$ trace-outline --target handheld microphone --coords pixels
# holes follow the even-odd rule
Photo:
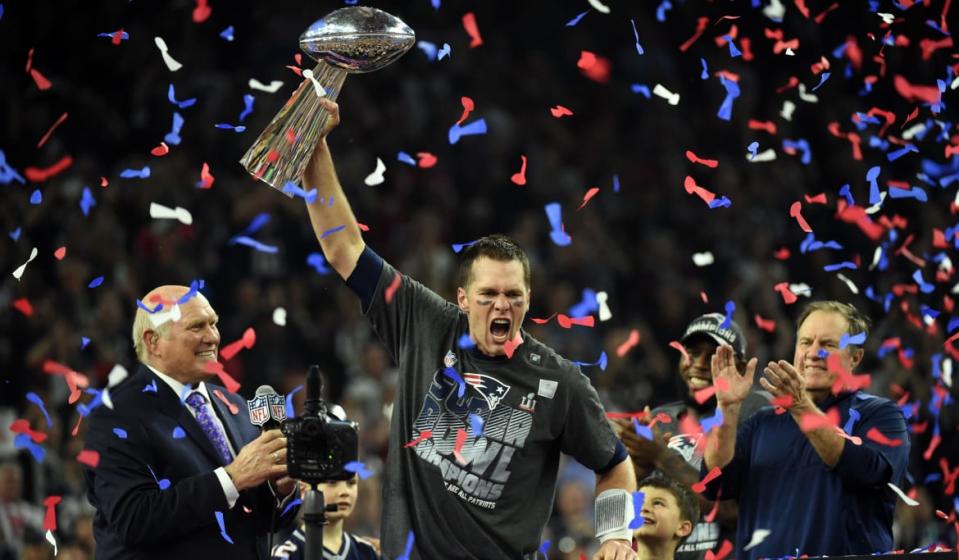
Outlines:
[[[282,422],[286,420],[286,413],[285,398],[279,394],[269,385],[262,385],[256,391],[254,398],[247,401],[251,423],[255,425],[260,426],[263,431],[280,428]]]

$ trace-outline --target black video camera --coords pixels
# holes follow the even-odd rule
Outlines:
[[[321,383],[318,366],[312,365],[308,371],[305,387],[306,396],[303,415],[287,420],[282,424],[282,431],[287,439],[287,463],[289,476],[306,482],[314,486],[320,482],[332,480],[347,480],[353,477],[356,473],[344,470],[344,465],[358,460],[358,428],[356,422],[338,419],[330,416],[325,402],[319,398]]]

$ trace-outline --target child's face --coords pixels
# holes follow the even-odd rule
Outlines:
[[[669,491],[656,487],[646,486],[639,489],[645,494],[641,515],[644,520],[643,525],[636,530],[634,534],[636,538],[650,538],[658,540],[667,541],[684,537],[691,533],[693,525],[690,521],[680,519],[680,509],[676,499]]]
[[[323,492],[325,505],[329,506],[334,504],[338,505],[336,511],[327,511],[326,516],[329,521],[333,521],[344,520],[350,516],[356,503],[358,491],[358,479],[355,474],[351,479],[343,481],[338,481],[322,482],[318,485],[318,489]],[[309,489],[307,484],[301,483],[304,492]]]

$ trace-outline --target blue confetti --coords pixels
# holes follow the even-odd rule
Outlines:
[[[158,479],[155,473],[151,467],[148,464],[147,467],[154,479],[157,483],[161,491],[169,488],[171,484],[169,479]]]
[[[464,249],[476,243],[479,240],[474,240],[464,243],[458,243],[460,244],[455,243],[451,245],[452,249],[455,253],[459,253]]]
[[[241,235],[251,235],[257,232],[265,225],[269,222],[270,218],[269,214],[264,212],[257,215],[245,229],[241,233]]]
[[[165,142],[170,145],[179,145],[181,142],[180,132],[184,123],[184,119],[178,112],[174,112],[171,131],[164,136]]]
[[[634,33],[636,49],[639,55],[644,55],[644,50],[640,43],[637,26],[636,25],[635,20],[631,19],[632,28]]]
[[[223,539],[230,544],[234,544],[233,540],[226,531],[224,520],[224,516],[223,512],[219,511],[214,511],[218,526],[219,526],[220,530],[220,534]]]
[[[484,433],[484,428],[485,422],[482,417],[476,414],[472,413],[468,416],[469,423],[473,433],[476,438],[482,437]]]
[[[26,182],[24,178],[11,166],[6,161],[6,157],[2,149],[0,152],[0,184],[8,184],[14,181],[24,185]]]
[[[633,508],[634,512],[634,517],[629,526],[630,529],[637,529],[644,524],[644,519],[641,514],[645,499],[645,492],[637,491],[632,493]]]
[[[296,417],[295,411],[292,402],[294,395],[301,390],[303,390],[304,386],[303,383],[295,388],[289,393],[287,394],[285,399],[286,413],[288,419]]]
[[[614,193],[618,193],[620,190],[620,181],[618,175],[614,175],[613,178],[613,189]]]
[[[877,178],[881,171],[880,166],[874,166],[867,171],[866,178],[870,185],[869,202],[870,206],[878,204],[881,202],[881,197],[879,188]]]
[[[240,236],[236,236],[230,239],[229,244],[231,245],[238,244],[248,246],[258,251],[269,253],[278,253],[278,247],[264,244],[247,236]]]
[[[568,314],[572,317],[583,317],[598,311],[599,305],[596,292],[590,288],[586,288],[582,290],[582,300],[568,309]]]
[[[321,234],[320,239],[323,239],[338,232],[343,231],[346,227],[345,223],[342,225],[333,227],[326,230]]]
[[[190,299],[194,297],[198,294],[199,290],[203,289],[205,285],[205,281],[202,279],[191,281],[190,286],[188,291],[177,300],[177,304],[181,305],[187,303]]]
[[[318,190],[314,188],[309,191],[303,189],[292,182],[288,181],[284,186],[282,190],[283,193],[290,194],[295,197],[303,198],[308,204],[312,204],[316,202],[318,194]]]
[[[731,200],[726,196],[724,195],[718,198],[715,198],[706,205],[711,209],[722,207],[727,208],[731,206]]]
[[[255,99],[252,95],[246,93],[243,97],[244,105],[244,110],[240,114],[238,118],[239,122],[243,122],[247,116],[252,113]]]
[[[89,337],[81,336],[81,342],[80,349],[83,350],[89,345],[90,341]]]
[[[281,514],[281,517],[286,515],[289,511],[303,503],[301,499],[295,498],[288,503]]]
[[[422,40],[417,42],[417,48],[424,52],[427,58],[431,61],[435,61],[437,56],[437,47],[434,43]]]
[[[728,34],[723,36],[724,39],[727,40],[729,47],[729,51],[730,57],[734,58],[739,57],[742,55],[741,51],[737,48],[732,37]]]
[[[464,333],[466,334],[461,335],[458,341],[458,347],[462,349],[467,349],[471,348],[475,346],[475,344],[471,337],[468,333]]]
[[[120,178],[149,178],[151,174],[150,167],[145,165],[141,170],[131,169],[126,169],[120,173]]]
[[[97,34],[97,37],[102,37],[109,38],[112,40],[115,36],[117,32],[103,32]],[[120,37],[120,41],[129,40],[129,33],[125,31],[121,31]]]
[[[921,269],[917,269],[914,273],[912,277],[915,282],[920,288],[920,292],[927,294],[933,292],[936,287],[932,284],[926,283],[923,278]]]
[[[893,199],[899,199],[912,198],[920,201],[921,202],[927,202],[928,200],[925,190],[917,186],[915,186],[910,189],[890,188],[888,191],[888,195]]]
[[[42,446],[33,442],[29,435],[25,434],[17,434],[14,439],[14,445],[16,449],[27,449],[29,453],[33,456],[34,460],[39,464],[43,463],[46,451]]]
[[[598,366],[602,371],[606,370],[608,363],[608,357],[605,351],[602,351],[597,362],[580,362],[578,361],[572,362],[576,365],[581,367],[584,366]]]
[[[653,440],[654,435],[650,427],[646,425],[640,424],[637,418],[633,417],[632,420],[634,430],[636,434],[648,440]]]
[[[709,76],[708,68],[706,60],[703,58],[699,59],[701,60],[702,70],[700,76],[701,80],[706,80],[710,77]]]
[[[99,276],[90,281],[89,285],[88,283],[88,288],[92,289],[98,287],[102,284],[104,280],[104,276]]]
[[[34,404],[39,408],[43,415],[47,423],[48,428],[52,428],[53,424],[51,418],[48,413],[46,409],[43,401],[40,396],[33,392],[28,392],[26,395],[27,400]]]
[[[145,385],[142,391],[143,392],[150,392],[157,393],[158,388],[157,390],[156,380],[154,379],[149,384]]]
[[[717,407],[714,416],[706,417],[701,420],[701,425],[705,434],[706,432],[707,434],[715,428],[721,426],[723,423],[723,415],[721,410]]]
[[[449,143],[452,145],[456,144],[462,136],[486,134],[487,130],[485,119],[481,118],[462,126],[455,124],[449,129],[448,136]]]
[[[545,206],[545,211],[551,227],[550,238],[557,246],[564,247],[570,245],[571,241],[571,237],[563,231],[563,227],[561,213],[561,206],[558,202],[550,203]]]
[[[538,550],[539,553],[543,554],[546,560],[548,560],[548,557],[547,552],[549,549],[551,545],[551,541],[549,540],[545,540],[540,546]]]
[[[397,156],[398,161],[402,162],[415,167],[416,165],[416,160],[411,156],[405,152],[400,151]]]
[[[637,94],[635,93],[642,94],[647,99],[651,99],[652,94],[648,86],[644,84],[632,84],[631,89],[632,93]]]
[[[227,41],[232,42],[234,39],[234,28],[231,24],[218,35]]]
[[[229,129],[233,130],[237,133],[241,133],[245,131],[246,127],[242,125],[233,125],[226,123],[218,123],[214,126],[219,129]]]
[[[565,25],[567,27],[574,27],[589,13],[589,9],[577,15],[572,19],[568,21]]]
[[[824,349],[820,349],[818,353],[819,357],[824,360],[828,359],[830,353],[828,351]]]
[[[731,327],[732,319],[736,306],[733,300],[730,300],[725,303],[724,307],[725,311],[725,317],[723,321],[720,326],[721,329],[728,329]]]
[[[367,469],[363,462],[356,461],[352,461],[345,464],[343,469],[348,472],[353,472],[357,474],[361,480],[365,480],[374,474],[371,470]]]
[[[824,83],[828,80],[832,73],[828,72],[823,72],[821,76],[820,81],[817,85],[812,88],[811,91],[814,92],[824,85]]]
[[[396,558],[396,560],[409,560],[412,550],[415,538],[412,530],[410,530],[407,536],[406,545],[403,554]]]
[[[438,60],[442,60],[444,58],[451,58],[451,47],[448,43],[444,43],[438,52]]]
[[[86,405],[82,403],[77,405],[77,412],[83,417],[88,416],[90,412],[103,403],[103,392],[91,388],[89,388],[84,391],[88,394],[93,395],[94,398]]]
[[[39,205],[42,201],[42,194],[40,190],[36,188],[31,195],[29,202],[33,205]]]
[[[666,18],[666,11],[672,9],[672,5],[669,0],[663,0],[663,2],[657,7],[656,12],[656,17],[657,21],[661,22],[665,22]]]
[[[113,432],[118,438],[123,439],[127,439],[127,432],[124,430],[120,428],[113,428]]]
[[[849,418],[845,424],[843,429],[846,434],[851,435],[853,431],[856,422],[861,418],[861,414],[855,408],[849,408]]]
[[[839,195],[845,197],[847,204],[851,206],[855,205],[855,201],[851,193],[851,189],[849,184],[844,184],[838,192]]]
[[[759,145],[758,141],[754,141],[747,146],[747,151],[750,155],[748,159],[751,160],[757,156],[758,154]]]
[[[80,203],[80,207],[82,212],[85,217],[88,217],[91,208],[96,206],[96,201],[89,187],[85,186],[82,192]]]
[[[457,394],[458,398],[462,398],[465,393],[465,383],[463,379],[457,371],[452,367],[448,367],[443,371],[444,375],[452,379],[458,386]]]
[[[21,229],[22,228],[18,227],[16,229],[12,231],[8,234],[14,241],[18,241],[21,235]]]
[[[172,434],[172,438],[175,439],[182,439],[186,436],[185,432],[182,427],[178,426],[176,426],[173,431]]]
[[[834,264],[826,265],[824,267],[824,271],[829,272],[846,269],[856,270],[858,267],[854,262],[848,261],[843,262]]]
[[[812,156],[810,145],[806,139],[801,138],[795,141],[783,139],[783,150],[797,150],[802,152],[801,161],[804,165],[809,165]]]
[[[172,104],[177,106],[178,108],[183,109],[193,106],[197,100],[196,98],[187,99],[182,101],[178,101],[175,96],[175,89],[173,84],[171,83],[168,89],[168,99]]]
[[[919,152],[918,148],[912,144],[907,144],[900,149],[887,153],[887,158],[889,162],[894,161],[911,152],[915,153]]]
[[[332,269],[327,266],[325,258],[322,253],[316,252],[308,254],[306,261],[309,266],[315,269],[318,274],[323,275],[327,275],[333,273]]]

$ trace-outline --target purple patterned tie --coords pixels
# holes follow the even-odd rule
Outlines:
[[[206,405],[207,400],[200,392],[194,391],[188,395],[186,401],[196,414],[196,419],[205,434],[213,445],[223,462],[223,465],[228,465],[232,462],[233,457],[226,439],[226,435],[213,417],[212,412]]]

